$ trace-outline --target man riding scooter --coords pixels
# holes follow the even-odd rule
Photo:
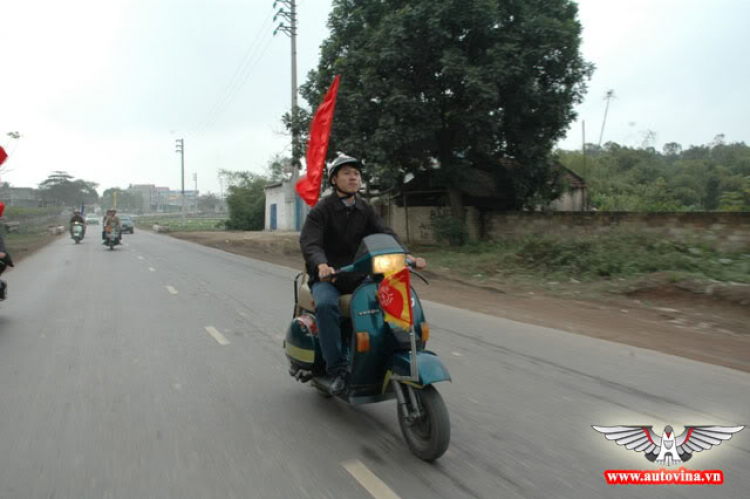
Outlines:
[[[106,212],[106,215],[103,221],[104,229],[102,233],[103,245],[107,245],[107,235],[108,229],[111,230],[116,229],[117,233],[117,244],[121,244],[122,230],[122,224],[119,218],[116,214],[116,209],[111,209]]]
[[[76,209],[74,213],[69,222],[69,229],[71,237],[73,237],[73,229],[76,222],[77,222],[82,226],[83,234],[85,238],[86,226],[85,220],[81,213],[81,211]]]
[[[362,239],[368,235],[382,233],[392,235],[398,242],[398,236],[383,221],[369,204],[356,193],[362,186],[361,174],[362,166],[357,159],[341,155],[329,167],[328,178],[334,192],[320,201],[310,212],[302,229],[300,241],[315,305],[315,313],[322,353],[328,374],[335,378],[329,391],[334,395],[341,393],[346,389],[348,379],[347,360],[342,356],[339,299],[341,294],[351,293],[363,279],[349,274],[334,278],[335,269],[351,264]],[[426,266],[425,259],[408,256],[419,270]]]
[[[0,276],[5,271],[7,267],[14,267],[14,265],[11,256],[7,253],[4,242],[4,238],[0,232]],[[0,301],[5,300],[7,296],[7,286],[6,281],[0,280]],[[4,203],[0,202],[0,217],[2,217],[5,207]]]

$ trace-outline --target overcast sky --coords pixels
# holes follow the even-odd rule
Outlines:
[[[0,173],[0,179],[16,186],[35,186],[54,170],[64,170],[78,178],[96,182],[103,188],[144,182],[180,189],[180,165],[173,141],[185,137],[185,189],[193,189],[193,173],[198,173],[198,190],[219,192],[218,169],[263,171],[273,154],[290,152],[279,117],[291,107],[290,42],[285,34],[273,35],[273,0],[0,0],[0,142],[11,155]],[[598,143],[605,108],[604,93],[614,90],[603,140],[640,147],[648,130],[655,132],[657,148],[672,140],[684,145],[709,143],[717,133],[725,133],[727,141],[750,141],[750,65],[748,61],[750,0],[583,0],[579,2],[584,34],[583,56],[597,66],[586,100],[578,109],[580,117],[559,146],[567,149],[581,147],[581,119],[586,121],[586,141]],[[326,23],[331,0],[299,0],[298,77],[302,84],[308,71],[317,65],[320,44],[328,34]],[[18,141],[5,135],[13,130],[22,133]]]

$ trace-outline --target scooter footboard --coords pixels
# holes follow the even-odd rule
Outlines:
[[[441,381],[451,381],[451,377],[447,368],[439,357],[435,353],[424,350],[417,352],[417,371],[419,379],[419,385],[423,387]],[[398,352],[392,357],[389,368],[388,379],[393,374],[404,377],[409,377],[411,373],[410,352],[409,351]],[[386,387],[388,380],[386,379]]]

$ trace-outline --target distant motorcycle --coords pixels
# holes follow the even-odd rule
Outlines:
[[[110,250],[113,250],[115,246],[119,244],[119,234],[116,228],[109,227],[105,227],[106,236],[105,241]]]
[[[83,238],[83,227],[81,223],[79,222],[75,222],[72,228],[72,232],[71,235],[77,245]]]

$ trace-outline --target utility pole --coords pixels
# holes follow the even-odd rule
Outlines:
[[[607,118],[608,110],[610,102],[615,97],[614,90],[611,89],[606,92],[604,99],[606,100],[606,104],[604,116],[601,130],[599,140],[598,146],[601,147],[601,144],[603,136],[605,126]]]
[[[196,215],[198,212],[198,188],[197,177],[197,173],[193,173],[193,177],[195,189],[194,193],[195,203],[195,209]]]
[[[184,222],[185,216],[185,196],[184,173],[184,139],[176,139],[176,152],[180,154],[181,158],[181,213]]]
[[[279,17],[283,18],[285,22],[281,22],[273,32],[275,36],[279,31],[287,34],[291,40],[291,62],[292,94],[291,96],[292,140],[293,180],[295,183],[298,176],[299,160],[299,135],[297,119],[298,102],[297,75],[297,52],[296,48],[297,28],[297,23],[296,0],[275,0],[273,5],[274,9],[278,4],[282,4],[286,8],[280,8],[272,20],[276,21]]]
[[[292,186],[296,186],[299,175],[300,163],[300,151],[298,123],[298,102],[297,98],[298,94],[297,81],[297,52],[296,48],[297,28],[297,21],[296,0],[275,0],[273,4],[274,9],[279,4],[283,5],[274,16],[273,20],[276,21],[278,17],[282,17],[285,22],[281,22],[273,32],[274,36],[279,32],[285,32],[291,39],[291,68],[292,88],[291,111],[292,137],[292,176],[291,180]],[[295,190],[294,197],[295,199],[294,208],[295,229],[301,225],[299,218],[299,211],[296,206],[301,202]]]
[[[585,127],[585,120],[582,120],[582,145],[583,167],[583,178],[585,179],[587,174],[586,161],[586,150]]]

